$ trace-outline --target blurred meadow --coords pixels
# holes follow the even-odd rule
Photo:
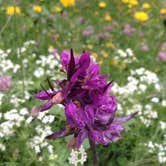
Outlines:
[[[97,145],[97,152],[102,166],[166,166],[166,53],[166,0],[73,0],[27,0],[0,0],[0,166],[67,166],[71,165],[68,160],[71,151],[66,148],[68,138],[63,138],[52,141],[44,139],[44,137],[62,127],[65,123],[64,109],[59,106],[54,106],[50,111],[40,113],[37,117],[31,112],[32,107],[41,104],[32,96],[37,92],[41,91],[40,82],[47,87],[46,78],[55,79],[63,78],[63,74],[59,70],[61,66],[59,56],[63,50],[73,49],[76,55],[80,55],[85,50],[89,52],[94,60],[100,64],[101,68],[101,73],[108,74],[110,80],[114,80],[112,90],[112,94],[117,96],[118,106],[118,115],[126,115],[138,110],[138,115],[133,119],[125,124],[125,132],[122,133],[123,139],[112,143],[107,146]],[[83,145],[87,153],[88,158],[84,165],[91,166],[92,164],[88,141],[85,141]]]

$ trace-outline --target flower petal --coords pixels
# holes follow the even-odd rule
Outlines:
[[[50,99],[50,96],[51,96],[49,91],[46,92],[46,91],[41,91],[41,92],[35,94],[34,97],[41,100],[47,100]],[[50,95],[50,96],[49,95]]]
[[[49,139],[55,139],[66,136],[66,134],[65,129],[63,129],[57,132],[55,132],[52,134],[47,136],[46,138]]]
[[[43,105],[40,110],[40,112],[46,111],[47,110],[53,106],[53,103],[50,101],[49,101]]]
[[[130,115],[118,118],[115,118],[113,122],[115,124],[121,124],[126,122],[134,117],[138,112],[137,112],[130,114]]]
[[[82,129],[79,133],[77,137],[76,138],[76,147],[79,148],[83,142],[84,140],[87,136],[88,135],[86,130],[84,129]]]
[[[84,70],[88,68],[90,64],[90,54],[88,52],[84,52],[81,56],[79,60],[79,63],[80,67],[84,69]]]

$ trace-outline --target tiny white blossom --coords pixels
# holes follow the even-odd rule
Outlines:
[[[80,163],[82,166],[87,159],[87,155],[85,151],[85,150],[81,144],[81,147],[77,150],[72,149],[72,150],[68,159],[70,164],[74,164],[72,165],[76,166]]]

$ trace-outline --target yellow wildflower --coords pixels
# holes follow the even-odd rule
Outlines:
[[[95,52],[91,54],[94,58],[97,58],[98,56],[96,52]]]
[[[112,60],[111,61],[111,65],[116,66],[118,65],[118,61],[114,59]]]
[[[142,6],[143,9],[149,9],[150,8],[150,4],[148,3],[143,3]]]
[[[134,17],[137,21],[144,22],[148,20],[149,18],[148,14],[144,12],[140,11],[141,12],[136,12],[134,15]]]
[[[102,1],[101,2],[100,1],[98,5],[99,7],[100,8],[105,8],[106,7],[106,3]]]
[[[108,47],[112,48],[115,48],[115,45],[113,43],[109,42],[107,42],[106,45],[106,47],[110,48]]]
[[[136,0],[128,0],[128,3],[133,6],[136,5],[138,5],[138,1]]]
[[[42,11],[42,6],[38,5],[34,5],[33,8],[34,11],[38,13],[41,13]]]
[[[160,11],[160,14],[165,15],[166,13],[166,8],[162,8]]]
[[[128,0],[122,0],[123,3],[128,3],[130,1]]]
[[[68,7],[76,5],[75,4],[75,0],[60,0],[60,1],[63,5],[64,7]]]
[[[6,8],[6,14],[12,16],[15,14],[21,14],[21,11],[19,6],[10,6]]]
[[[92,49],[93,47],[93,45],[92,44],[88,44],[87,47],[88,49]]]
[[[111,16],[107,14],[107,16],[106,14],[104,19],[106,19],[104,20],[108,22],[111,21]]]
[[[101,51],[102,56],[105,58],[107,58],[108,57],[108,53],[104,51]]]
[[[101,65],[102,63],[103,65],[103,60],[100,60],[98,63]]]

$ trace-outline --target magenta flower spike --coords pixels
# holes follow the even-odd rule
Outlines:
[[[66,79],[60,81],[56,81],[59,87],[59,91],[55,91],[50,82],[48,81],[51,90],[45,90],[43,86],[44,91],[38,93],[34,95],[38,99],[47,101],[42,107],[40,111],[44,111],[50,108],[56,104],[62,104],[64,107],[64,111],[66,118],[66,126],[62,129],[46,137],[46,138],[51,139],[55,139],[70,135],[74,135],[68,145],[69,148],[79,148],[83,142],[85,138],[88,138],[90,143],[93,154],[96,154],[95,148],[95,144],[101,144],[106,145],[110,143],[118,140],[122,138],[121,131],[124,130],[123,124],[135,116],[135,113],[119,118],[115,116],[117,109],[117,102],[115,96],[109,95],[112,87],[112,81],[108,83],[106,82],[107,76],[100,74],[99,68],[99,64],[93,64],[90,58],[90,54],[87,52],[83,52],[80,58],[74,56],[72,48],[70,52],[62,52],[61,57],[61,61],[63,70],[66,74]],[[94,164],[97,165],[97,159],[94,155]]]

